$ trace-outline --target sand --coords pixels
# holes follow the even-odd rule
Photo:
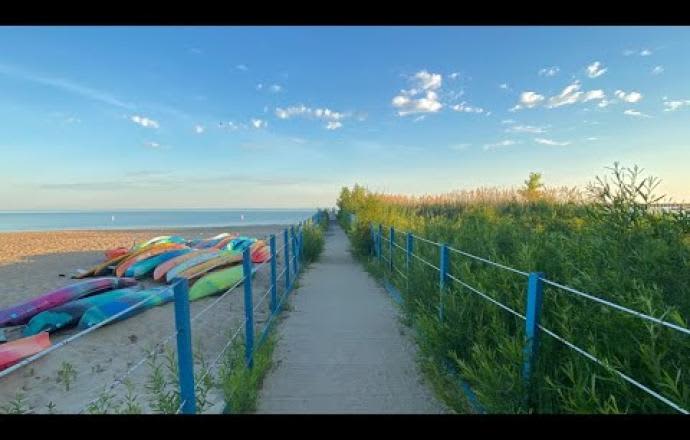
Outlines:
[[[174,333],[174,304],[170,303],[146,311],[129,319],[100,328],[62,347],[0,380],[0,411],[20,394],[26,410],[35,413],[48,413],[50,404],[54,413],[77,413],[86,411],[88,403],[98,398],[103,391],[146,356],[157,343]],[[197,228],[137,231],[73,231],[0,233],[0,309],[74,282],[70,277],[78,269],[86,269],[104,260],[104,249],[125,246],[160,235],[181,235],[187,238],[210,237],[224,231],[235,231],[241,234],[263,238],[275,232],[278,242],[278,274],[283,270],[282,225],[267,226],[220,228]],[[225,296],[205,298],[191,303],[191,318],[208,308],[192,325],[193,349],[209,364],[214,361],[229,340],[229,334],[242,325],[244,319],[243,290],[242,285]],[[268,315],[269,299],[265,297],[269,284],[269,265],[265,264],[257,273],[253,281],[255,306],[264,298],[255,315],[255,324],[258,331],[263,328]],[[152,371],[149,359],[128,375],[138,404],[147,412],[152,412],[146,385]],[[68,390],[58,378],[58,373],[67,361],[77,373]],[[207,411],[219,412],[223,407],[222,394],[217,387],[209,393]],[[77,332],[72,328],[51,334],[51,340],[54,344]],[[126,386],[118,385],[112,389],[114,403],[120,402],[127,391]],[[166,346],[175,348],[174,336]],[[146,285],[156,284],[147,280]]]

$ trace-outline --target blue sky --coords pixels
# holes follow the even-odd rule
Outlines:
[[[616,160],[626,165],[637,164],[664,180],[660,189],[678,201],[690,199],[687,171],[690,149],[690,28],[656,27],[228,27],[6,27],[0,29],[0,210],[133,208],[312,207],[333,205],[341,186],[359,182],[375,190],[416,194],[445,192],[462,188],[520,185],[530,171],[541,171],[548,185],[585,185]]]

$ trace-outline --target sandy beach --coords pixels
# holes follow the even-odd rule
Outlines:
[[[170,303],[146,311],[129,319],[106,326],[75,340],[40,359],[0,380],[0,408],[17,399],[18,392],[32,413],[47,413],[49,405],[54,407],[51,411],[57,413],[78,413],[86,410],[88,403],[95,399],[117,379],[138,365],[129,375],[138,404],[144,407],[144,412],[151,412],[146,384],[152,371],[148,360],[138,364],[155,345],[174,333],[174,305]],[[233,232],[265,239],[272,233],[276,233],[279,253],[277,260],[279,274],[283,268],[282,247],[283,225],[222,228],[201,228],[146,230],[27,232],[0,233],[0,309],[74,282],[70,277],[79,269],[86,269],[104,260],[103,250],[119,246],[126,246],[160,235],[180,235],[189,239],[212,236],[222,232]],[[241,286],[223,297],[216,296],[191,302],[193,344],[196,354],[208,364],[214,361],[226,344],[229,334],[243,324],[243,290]],[[265,295],[269,285],[269,265],[265,264],[257,273],[254,279],[255,324],[258,331],[266,321],[269,301]],[[58,372],[65,362],[71,364],[77,375],[67,392],[64,383],[58,382]],[[209,393],[208,411],[218,412],[222,407],[222,395],[218,389]],[[51,334],[51,342],[54,344],[77,332],[71,328]],[[118,403],[127,391],[125,386],[119,385],[112,388],[113,402]],[[175,338],[170,337],[168,347],[175,349]],[[144,280],[143,285],[156,285],[151,280]]]

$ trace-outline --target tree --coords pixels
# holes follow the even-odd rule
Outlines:
[[[535,172],[531,172],[528,179],[524,181],[525,186],[518,191],[523,197],[529,201],[533,201],[539,199],[543,194],[542,190],[544,186],[541,180],[543,174]]]

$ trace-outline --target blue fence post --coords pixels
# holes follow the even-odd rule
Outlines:
[[[244,294],[245,322],[245,355],[246,363],[248,368],[253,368],[254,331],[253,312],[252,281],[252,266],[250,249],[248,246],[243,252]]]
[[[285,268],[285,296],[289,292],[290,284],[290,265],[289,250],[288,229],[286,228],[283,232],[284,246]]]
[[[378,227],[377,248],[377,254],[379,261],[379,265],[382,261],[382,251],[381,253],[382,239],[383,229],[381,224],[379,224]]]
[[[530,399],[530,387],[538,349],[539,329],[543,292],[543,280],[544,274],[540,272],[532,272],[529,274],[527,295],[526,314],[526,322],[525,333],[526,339],[523,354],[523,378],[527,386],[527,391],[526,400],[529,405]]]
[[[177,335],[177,348],[180,396],[182,402],[181,413],[186,414],[194,414],[196,410],[194,375],[194,365],[192,347],[191,328],[189,306],[188,279],[178,279],[173,288],[175,303],[174,310]]]
[[[389,260],[390,258],[389,265],[389,269],[392,273],[394,267],[393,260],[394,245],[393,245],[395,238],[395,231],[393,226],[390,227],[389,236]]]
[[[406,266],[406,271],[409,276],[409,271],[411,259],[411,255],[413,251],[413,235],[410,231],[406,235],[406,258],[405,262]]]
[[[443,321],[443,299],[447,281],[448,277],[447,278],[449,263],[449,250],[447,244],[442,244],[440,248],[439,281],[439,317],[440,321]]]
[[[269,239],[270,251],[271,254],[270,259],[271,294],[271,299],[270,308],[272,314],[276,313],[277,309],[277,274],[276,257],[277,253],[276,248],[276,238],[274,234],[271,234]]]
[[[297,256],[296,238],[295,235],[294,226],[290,226],[292,255],[293,255],[294,263],[293,267],[295,278],[296,280],[297,274],[299,271],[299,262]]]
[[[303,262],[304,260],[304,234],[302,229],[300,229],[299,234],[299,246],[300,260],[301,258]]]

